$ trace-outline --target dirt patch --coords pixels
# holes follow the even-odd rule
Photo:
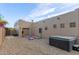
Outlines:
[[[74,51],[68,52],[52,46],[49,46],[48,41],[48,39],[40,39],[28,40],[27,38],[23,38],[8,36],[10,37],[6,37],[6,39],[5,39],[3,44],[1,48],[0,49],[0,54],[7,55],[5,54],[10,55],[63,55],[61,54],[68,55],[74,54],[78,55],[79,53],[79,52]]]

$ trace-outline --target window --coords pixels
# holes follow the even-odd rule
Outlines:
[[[61,18],[57,17],[57,21],[58,20]]]
[[[46,30],[49,28],[45,27],[45,31]]]
[[[70,25],[70,27],[76,27],[76,23],[75,22],[71,22]]]
[[[39,33],[42,33],[42,28],[39,28]]]
[[[45,23],[45,21],[42,22]]]
[[[60,23],[60,28],[64,28],[65,26],[63,22],[61,25]]]
[[[53,28],[56,28],[58,26],[55,24],[54,23]]]

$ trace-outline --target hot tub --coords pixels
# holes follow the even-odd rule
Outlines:
[[[62,49],[67,51],[71,51],[75,42],[76,38],[74,37],[62,36],[50,36],[49,39],[49,44],[52,46],[54,46]]]

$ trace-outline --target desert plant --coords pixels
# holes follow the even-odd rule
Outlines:
[[[4,20],[0,20],[0,24],[6,25],[8,22]]]
[[[0,14],[0,27],[5,25],[9,23],[5,20],[2,19],[5,17]]]

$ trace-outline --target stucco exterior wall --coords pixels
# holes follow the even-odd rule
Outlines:
[[[22,34],[23,28],[29,28],[30,29],[31,27],[31,22],[27,22],[22,20],[19,20],[14,27],[15,27],[18,32],[20,38],[21,36],[22,38]],[[29,31],[30,34],[30,30]]]
[[[30,28],[30,31],[32,29],[33,34],[38,36],[42,36],[42,38],[49,38],[50,36],[61,35],[69,36],[73,36],[77,37],[78,44],[79,42],[79,9],[77,9],[75,10],[70,12],[60,15],[46,19],[45,19],[41,21],[36,22],[32,24],[30,21],[30,23],[26,22],[18,23],[19,24],[15,27],[18,28],[18,29],[21,34],[22,29],[21,31],[21,28]],[[76,27],[70,27],[70,23],[74,23],[73,22],[75,23]],[[42,35],[40,35],[39,30],[39,28],[42,28]],[[64,28],[62,28],[61,29],[60,24],[64,24]],[[55,23],[57,26],[55,29],[53,26]],[[47,29],[48,30],[45,30],[45,26]],[[32,26],[32,27],[31,28],[31,26]],[[32,33],[31,32],[31,34],[32,34]]]
[[[42,28],[43,30],[42,36],[45,38],[49,38],[49,36],[58,35],[72,36],[74,36],[79,37],[79,16],[78,18],[79,14],[78,10],[76,10],[65,14],[64,14],[54,17],[41,21],[40,21],[35,24],[36,28],[35,26],[35,32],[37,35],[41,35],[39,33],[39,28]],[[76,23],[76,27],[71,28],[70,25],[71,22],[75,22]],[[64,23],[64,28],[61,28],[60,25],[61,24]],[[54,23],[55,24],[57,25],[57,28],[53,28]],[[47,27],[49,29],[46,30],[43,28]],[[58,18],[60,19],[57,19]],[[79,41],[78,40],[78,42],[79,42]]]
[[[75,12],[77,16],[76,19],[77,17],[77,33],[76,31],[77,37],[77,41],[79,44],[79,8],[75,10]]]

